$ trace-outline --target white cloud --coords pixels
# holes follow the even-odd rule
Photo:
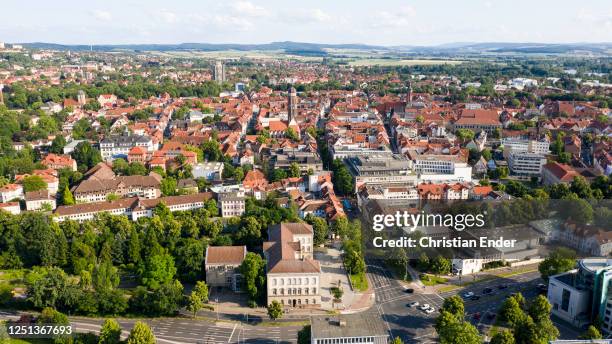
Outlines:
[[[95,18],[101,21],[111,21],[112,19],[112,15],[110,12],[102,10],[94,10],[92,14]]]
[[[173,12],[169,10],[165,9],[162,9],[155,13],[154,12],[154,16],[159,20],[164,22],[168,24],[172,24],[177,22],[178,20],[178,16]]]
[[[193,14],[188,17],[194,22],[195,26],[203,25],[207,27],[211,25],[223,31],[231,32],[236,30],[241,31],[245,31],[251,29],[254,25],[251,21],[245,18],[229,14]]]
[[[298,9],[300,8],[289,11],[284,11],[277,14],[279,20],[292,23],[308,24],[309,23],[320,23],[331,22],[333,18],[330,14],[322,10],[317,8],[313,9]]]
[[[389,27],[394,28],[405,27],[410,26],[412,22],[412,18],[416,17],[417,12],[414,7],[410,6],[404,6],[391,11],[378,11],[375,15],[375,19],[372,26],[377,27]]]
[[[263,17],[269,14],[266,9],[261,6],[256,5],[248,1],[238,1],[231,4],[230,6],[237,16],[242,16],[242,15],[250,17]]]

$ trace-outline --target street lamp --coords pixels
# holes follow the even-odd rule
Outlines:
[[[217,304],[216,307],[216,316],[218,322],[219,319],[219,305],[218,298],[215,298],[215,303]]]

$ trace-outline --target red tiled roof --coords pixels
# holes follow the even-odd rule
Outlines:
[[[547,170],[557,177],[560,181],[567,182],[572,181],[574,177],[580,174],[571,167],[571,166],[563,164],[556,162],[552,162],[544,165],[543,168]]]
[[[241,264],[245,257],[247,252],[246,246],[208,246],[206,251],[206,255],[205,264],[228,264],[237,265]]]

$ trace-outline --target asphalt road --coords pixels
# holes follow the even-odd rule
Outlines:
[[[376,299],[375,305],[367,311],[376,313],[381,316],[392,337],[400,337],[406,343],[437,343],[437,336],[433,326],[439,310],[445,297],[471,292],[481,297],[477,301],[465,300],[466,318],[474,324],[482,333],[486,333],[495,320],[494,315],[505,298],[512,293],[521,292],[528,300],[538,295],[536,284],[542,283],[538,272],[533,272],[481,282],[462,289],[439,294],[416,290],[412,293],[408,293],[399,281],[395,280],[382,261],[367,260],[367,275],[375,291]],[[152,328],[160,344],[176,344],[191,343],[204,344],[233,343],[276,344],[297,342],[297,333],[303,326],[270,326],[263,324],[256,326],[237,321],[220,321],[184,318],[160,318],[145,320]],[[79,332],[98,332],[102,319],[70,317]],[[564,324],[555,322],[561,333],[561,339],[576,339],[579,334],[576,330]],[[120,319],[119,322],[124,330],[123,335],[126,338],[136,319]],[[407,306],[413,301],[417,301],[419,305],[428,304],[437,311],[427,314],[416,307]],[[494,289],[492,295],[482,295],[482,290],[487,287]],[[0,318],[17,318],[13,313],[0,313]],[[498,285],[504,285],[508,287],[500,290]]]
[[[217,322],[199,319],[177,318],[144,319],[151,328],[160,344],[181,344],[185,343],[204,344],[232,343],[239,344],[243,343],[264,344],[288,344],[297,342],[297,333],[303,326],[256,326],[235,322]],[[70,321],[78,332],[98,332],[103,320],[77,317],[71,317]],[[126,338],[136,319],[117,319],[123,330],[122,336]],[[0,313],[0,318],[7,319],[14,319],[19,318],[8,313]]]
[[[396,280],[392,278],[390,273],[384,266],[384,262],[368,260],[367,273],[370,280],[375,290],[376,298],[376,302],[374,308],[381,316],[385,322],[390,333],[391,337],[400,337],[406,343],[418,343],[435,342],[436,334],[433,328],[434,321],[438,314],[438,310],[444,300],[437,294],[427,294],[417,290],[413,293],[407,293],[402,285]],[[407,304],[416,300],[420,305],[428,304],[436,309],[435,313],[427,314],[417,308],[407,306]]]
[[[386,268],[384,262],[371,260],[367,260],[368,276],[375,289],[376,297],[376,303],[374,308],[383,318],[392,337],[400,336],[405,343],[428,343],[437,342],[437,336],[433,327],[444,299],[449,296],[471,292],[481,297],[478,301],[465,300],[466,318],[470,321],[483,333],[487,332],[495,321],[495,317],[502,302],[512,293],[521,292],[528,301],[538,295],[537,284],[542,283],[539,272],[535,271],[503,278],[498,278],[469,285],[465,288],[438,294],[425,293],[420,290],[416,290],[412,293],[407,293],[399,282],[391,277],[391,273]],[[560,339],[576,339],[579,334],[572,328],[560,323],[555,323],[559,329],[561,334]],[[421,305],[426,303],[435,308],[435,313],[427,314],[416,307],[409,307],[408,303],[416,301]],[[493,289],[493,293],[486,295],[482,294],[483,289],[487,287]],[[500,284],[507,287],[503,289],[499,289]]]

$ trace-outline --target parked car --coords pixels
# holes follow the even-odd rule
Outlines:
[[[425,313],[430,314],[436,311],[435,310],[434,308],[429,308],[425,310]]]
[[[482,294],[484,295],[487,295],[493,293],[493,289],[491,288],[487,288],[489,287],[485,288],[482,290]]]
[[[420,308],[420,309],[424,311],[430,308],[430,305],[428,304],[424,304],[418,308]]]
[[[405,292],[408,293],[413,293],[414,291],[414,289],[412,288],[409,288],[405,289]]]
[[[505,285],[501,284],[503,285],[498,285],[497,288],[501,290],[508,288],[508,285]]]
[[[488,313],[487,315],[487,319],[489,320],[493,320],[496,316],[496,314],[494,313]]]
[[[480,299],[480,296],[474,295],[470,297],[469,300],[475,301]]]
[[[406,305],[409,307],[415,307],[419,306],[419,302],[418,301],[414,301],[409,303]]]
[[[480,320],[481,316],[480,312],[478,312],[474,314],[473,317],[475,320]]]
[[[474,294],[473,292],[467,292],[463,294],[464,298],[466,298],[466,299],[471,297],[475,295]]]

